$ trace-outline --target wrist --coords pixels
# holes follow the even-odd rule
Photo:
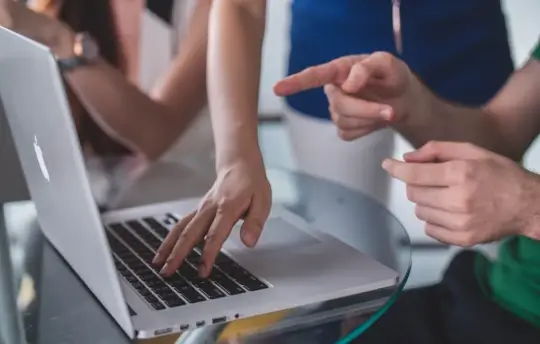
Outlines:
[[[401,129],[406,131],[410,128],[417,128],[426,124],[429,119],[430,113],[432,108],[436,107],[435,103],[436,99],[429,90],[418,78],[418,77],[411,72],[409,85],[405,94],[402,99],[402,106],[403,111],[395,125],[395,126],[398,131]]]
[[[50,31],[47,36],[45,44],[50,48],[54,55],[58,58],[70,58],[74,56],[74,51],[75,33],[68,27],[58,22]]]
[[[521,205],[518,209],[518,211],[522,211],[522,220],[518,222],[521,224],[517,234],[525,236],[535,240],[540,240],[540,177],[534,173],[526,171],[530,177],[526,182],[523,189],[524,194],[521,198]]]
[[[232,166],[240,164],[245,165],[250,165],[252,169],[264,168],[264,165],[261,151],[257,142],[246,144],[245,141],[243,145],[236,145],[230,146],[226,149],[218,150],[216,158],[216,169],[217,171],[229,169]]]

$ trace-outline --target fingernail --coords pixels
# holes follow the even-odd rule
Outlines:
[[[245,239],[246,243],[249,247],[253,247],[255,246],[257,241],[257,237],[252,233],[251,232],[247,232],[245,235]]]
[[[202,265],[199,265],[198,269],[199,273],[199,277],[204,278],[207,276],[207,269],[205,265],[204,264],[200,264]]]
[[[162,259],[162,255],[159,253],[157,253],[153,259],[152,264],[156,265],[159,264]]]
[[[382,163],[382,168],[386,170],[388,169],[391,163],[392,162],[388,159],[385,159]]]
[[[165,275],[167,272],[169,265],[167,262],[162,268],[160,271],[161,276],[162,275]]]
[[[388,120],[388,121],[392,119],[392,114],[393,112],[391,107],[386,107],[382,109],[380,113],[383,118],[383,119]]]

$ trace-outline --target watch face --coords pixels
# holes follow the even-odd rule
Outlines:
[[[75,41],[74,50],[76,56],[81,57],[87,61],[90,61],[98,57],[99,53],[99,49],[96,43],[90,35],[85,33],[77,34]]]

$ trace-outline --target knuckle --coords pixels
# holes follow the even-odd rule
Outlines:
[[[415,202],[417,199],[417,189],[411,186],[407,186],[406,191],[406,195],[408,200],[412,202]]]
[[[208,233],[205,239],[205,249],[210,247],[214,245],[219,242],[220,238],[218,234],[214,231],[215,232]]]
[[[466,216],[458,220],[458,221],[456,225],[457,229],[460,231],[466,232],[467,231],[471,228],[472,220],[470,217]]]
[[[458,195],[456,207],[456,211],[466,213],[470,213],[474,211],[474,198],[473,191],[467,188],[462,188],[464,189],[460,190]]]
[[[450,173],[453,175],[458,183],[463,184],[470,182],[474,177],[474,167],[472,161],[459,160],[451,163]]]
[[[201,201],[199,205],[199,210],[201,211],[205,210],[210,209],[214,206],[214,202],[211,196],[207,195]]]
[[[475,234],[473,233],[466,233],[462,238],[458,240],[457,245],[466,248],[470,248],[476,245],[478,240],[477,239]]]
[[[424,212],[422,208],[418,206],[416,206],[415,209],[415,215],[418,219],[422,221],[426,221],[427,219]]]
[[[385,66],[390,67],[394,65],[395,61],[395,59],[393,55],[387,52],[381,51],[377,52],[374,52],[373,57],[381,61]]]
[[[343,140],[346,141],[351,141],[352,139],[347,131],[343,130],[339,129],[341,130],[338,130],[338,137]]]
[[[338,111],[338,109],[335,101],[329,97],[329,106],[328,108],[330,113],[337,113]]]
[[[232,210],[233,207],[234,209],[234,205],[232,201],[233,200],[228,197],[221,197],[217,203],[217,213],[220,214],[225,214]]]
[[[437,150],[438,146],[439,145],[437,141],[429,141],[423,146],[423,150],[425,150],[429,152],[433,152]]]
[[[181,232],[180,234],[177,241],[180,242],[184,242],[190,239],[191,235],[190,235],[188,230]]]

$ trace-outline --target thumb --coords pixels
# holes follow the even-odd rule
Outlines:
[[[490,152],[482,148],[469,143],[433,141],[426,144],[419,149],[415,151],[404,154],[404,160],[407,162],[423,163],[432,162],[442,162],[460,159],[478,159],[486,157]]]

